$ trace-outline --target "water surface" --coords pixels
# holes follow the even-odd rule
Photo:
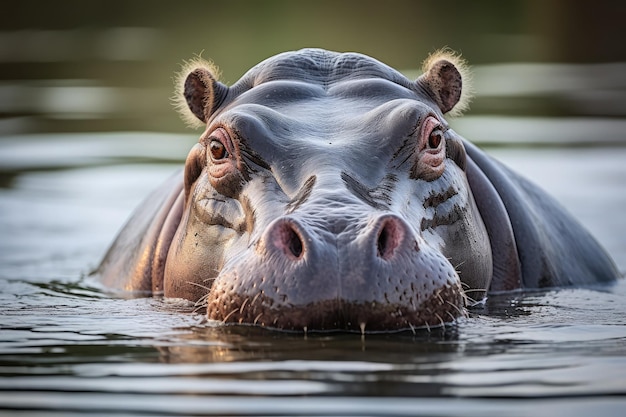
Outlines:
[[[89,135],[42,135],[6,137],[0,155],[0,236],[0,415],[329,415],[467,415],[620,415],[626,403],[626,284],[622,281],[611,287],[523,293],[490,297],[486,304],[472,309],[470,317],[447,329],[389,335],[318,334],[294,335],[243,327],[217,328],[207,324],[191,305],[158,298],[126,299],[109,296],[86,277],[132,210],[146,193],[174,172],[195,138],[188,135],[157,135],[150,133]],[[542,185],[572,211],[608,249],[621,271],[626,270],[626,221],[619,210],[626,205],[626,147],[536,148],[490,148],[489,152]]]
[[[292,335],[238,327],[210,327],[191,306],[157,298],[129,299],[112,297],[87,278],[132,210],[146,194],[179,168],[195,136],[152,132],[180,132],[184,128],[171,107],[172,77],[182,61],[200,53],[220,66],[224,82],[233,83],[250,67],[277,52],[313,46],[366,53],[396,68],[417,68],[428,52],[448,44],[472,63],[476,94],[470,114],[452,122],[455,129],[555,195],[605,246],[622,272],[626,272],[626,54],[622,3],[613,1],[593,0],[593,9],[560,1],[455,2],[394,0],[391,7],[376,0],[299,2],[192,1],[176,3],[109,0],[105,2],[4,2],[0,39],[0,416],[187,416],[191,415],[438,416],[622,416],[626,405],[626,285],[623,280],[613,287],[521,293],[491,298],[458,324],[440,331],[371,336],[344,334]],[[413,79],[420,72],[405,71]]]

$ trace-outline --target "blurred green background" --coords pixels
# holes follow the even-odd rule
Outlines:
[[[173,90],[172,78],[182,61],[198,54],[213,61],[222,69],[224,83],[234,83],[249,67],[278,52],[306,47],[319,47],[341,51],[355,51],[367,54],[413,76],[427,54],[445,45],[459,52],[475,67],[477,96],[469,115],[485,114],[620,118],[626,117],[626,2],[601,0],[589,1],[542,0],[530,1],[443,1],[375,0],[262,1],[226,0],[184,1],[4,1],[0,21],[0,136],[41,132],[149,131],[174,132],[187,131],[169,103]]]

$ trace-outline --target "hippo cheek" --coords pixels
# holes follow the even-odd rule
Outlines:
[[[220,226],[209,226],[192,216],[183,219],[184,227],[180,227],[175,235],[169,250],[164,276],[164,295],[171,298],[182,298],[190,300],[198,300],[205,296],[213,280],[217,276],[222,265],[225,245],[232,243],[238,235],[234,230]]]
[[[464,314],[464,297],[458,276],[452,266],[443,255],[411,232],[404,221],[394,216],[386,215],[359,231],[335,236],[328,233],[320,233],[298,221],[280,219],[269,226],[257,247],[239,257],[231,266],[227,263],[206,298],[208,319],[228,323],[250,324],[285,330],[306,331],[344,330],[365,332],[388,331],[440,326],[453,321]]]
[[[472,196],[468,191],[469,187],[459,187],[459,195],[463,197],[464,203],[456,206],[447,217],[448,221],[454,220],[451,224],[438,227],[432,231],[445,243],[442,249],[443,253],[457,271],[463,283],[464,292],[470,302],[478,302],[485,297],[490,284],[493,273],[493,258],[488,234]]]

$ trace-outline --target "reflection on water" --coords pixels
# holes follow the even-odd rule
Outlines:
[[[58,284],[45,287],[2,280],[3,287],[23,300],[17,301],[3,291],[2,302],[12,308],[3,314],[0,359],[3,377],[0,381],[0,407],[66,411],[91,411],[179,415],[267,414],[308,415],[479,415],[488,409],[497,414],[511,407],[525,409],[529,404],[515,400],[532,399],[538,415],[550,415],[572,401],[578,405],[568,415],[584,415],[598,407],[613,415],[624,405],[626,350],[625,304],[626,288],[622,283],[609,291],[577,290],[494,297],[455,327],[428,333],[369,336],[333,334],[294,335],[240,327],[217,328],[208,326],[199,316],[159,299],[116,300],[81,286]]]
[[[388,8],[374,0],[298,2],[191,1],[179,4],[112,0],[69,9],[58,2],[9,2],[3,6],[5,20],[0,32],[0,400],[0,415],[233,415],[554,416],[623,415],[626,395],[626,281],[612,287],[495,295],[455,326],[433,331],[390,335],[284,334],[252,328],[210,326],[190,304],[156,298],[115,299],[84,277],[97,263],[118,230],[141,199],[180,167],[197,134],[190,132],[170,134],[152,132],[182,132],[183,126],[170,106],[171,77],[180,62],[202,51],[224,70],[224,82],[233,83],[248,67],[277,52],[309,46],[368,53],[416,78],[418,64],[432,48],[447,45],[462,52],[474,67],[476,98],[468,115],[451,123],[460,134],[490,148],[490,152],[555,195],[606,247],[622,272],[626,272],[626,218],[621,214],[626,204],[626,59],[621,8],[615,2],[593,1],[593,8],[564,6],[560,1],[451,2],[397,0]]]
[[[189,136],[140,134],[24,136],[10,140],[2,164],[0,196],[0,235],[0,261],[0,410],[30,410],[38,415],[95,413],[137,415],[482,415],[520,414],[553,415],[557,411],[582,416],[600,410],[607,415],[620,415],[626,393],[626,281],[608,288],[553,291],[490,297],[486,305],[473,308],[470,317],[444,330],[389,335],[285,334],[244,327],[219,328],[209,325],[191,305],[157,298],[113,299],[84,276],[98,261],[116,232],[145,193],[172,174],[195,139]],[[500,159],[540,183],[572,211],[609,250],[623,272],[626,268],[626,224],[606,208],[625,206],[626,148],[542,148],[538,150],[505,147],[490,150]],[[151,149],[151,159],[141,155],[144,149]]]

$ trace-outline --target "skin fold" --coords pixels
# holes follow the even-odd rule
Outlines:
[[[393,331],[445,325],[465,315],[465,305],[483,299],[489,292],[610,282],[618,276],[614,264],[591,236],[548,195],[486,155],[451,129],[443,116],[464,107],[464,64],[452,54],[435,54],[426,61],[423,75],[413,81],[368,56],[309,49],[277,55],[255,66],[230,88],[218,82],[211,67],[194,60],[179,78],[180,108],[205,129],[188,156],[183,170],[150,195],[136,211],[109,250],[96,274],[110,287],[148,295],[155,294],[188,299],[206,307],[207,317],[217,322],[247,324],[294,331]]]

